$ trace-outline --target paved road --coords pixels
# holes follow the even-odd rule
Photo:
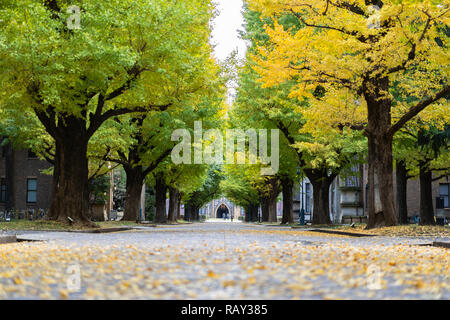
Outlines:
[[[435,239],[391,238],[379,237],[355,238],[319,234],[290,228],[258,226],[239,223],[215,223],[210,223],[152,228],[142,228],[132,231],[109,234],[89,234],[54,232],[26,233],[23,238],[43,241],[4,245],[0,245],[0,299],[215,299],[392,299],[450,299],[450,258],[448,249],[420,246]]]

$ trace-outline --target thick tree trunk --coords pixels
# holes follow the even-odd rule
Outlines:
[[[270,223],[274,223],[278,222],[277,215],[277,200],[278,194],[274,195],[272,195],[272,196],[269,200],[269,221]]]
[[[245,210],[245,221],[248,222],[257,222],[258,220],[258,213],[259,205],[257,204],[249,204]]]
[[[277,202],[277,198],[280,191],[279,188],[279,181],[276,177],[269,179],[268,184],[270,189],[267,194],[263,197],[261,202],[262,210],[262,222],[267,222],[272,223],[277,222],[277,212],[276,208]]]
[[[257,204],[253,204],[250,206],[251,210],[251,221],[253,222],[257,222],[259,218],[258,219],[259,209],[259,205]]]
[[[397,161],[396,166],[396,194],[397,204],[398,220],[400,224],[408,224],[407,198],[407,183],[408,179],[407,174],[407,169],[403,161]]]
[[[181,204],[182,197],[180,192],[178,198],[177,214],[177,220],[181,220],[181,208],[182,202]]]
[[[14,164],[15,164],[14,157],[14,151],[10,142],[5,147],[5,156],[6,174],[5,178],[6,182],[6,199],[5,207],[6,211],[11,211],[14,207],[14,175],[15,171]]]
[[[321,225],[325,224],[328,225],[332,223],[330,218],[329,199],[329,191],[331,183],[327,181],[311,181],[313,188],[313,212],[312,225]]]
[[[368,113],[368,126],[367,131],[369,148],[368,155],[369,173],[368,171],[369,189],[369,219],[367,227],[368,229],[377,227],[397,225],[397,216],[395,210],[393,192],[393,168],[392,145],[392,137],[388,135],[388,131],[391,125],[391,112],[392,102],[387,94],[389,91],[389,79],[386,77],[377,79],[365,84],[364,95],[367,103]]]
[[[246,206],[248,207],[245,207],[244,212],[244,222],[249,222],[251,221],[250,210],[250,206]]]
[[[184,216],[184,220],[187,221],[191,221],[191,216],[192,208],[189,202],[188,201],[185,205]]]
[[[166,186],[164,175],[160,174],[159,173],[156,177],[155,195],[156,209],[155,217],[154,222],[157,223],[167,223],[166,206],[166,202],[167,184]]]
[[[69,217],[77,224],[92,226],[89,215],[88,166],[87,152],[88,140],[85,134],[84,122],[70,118],[67,121],[67,127],[63,130],[64,134],[58,137],[56,144],[55,171],[56,175],[54,181],[56,184],[53,189],[52,201],[49,215],[51,219],[65,222],[69,222]]]
[[[177,221],[178,216],[179,200],[179,192],[176,188],[170,187],[169,190],[170,198],[169,202],[169,206],[168,221],[173,223]]]
[[[283,215],[281,224],[290,224],[294,222],[293,209],[293,191],[294,181],[291,179],[286,177],[281,180],[281,181],[283,196]]]
[[[195,206],[193,207],[192,208],[191,217],[192,215],[191,221],[200,221],[200,217],[199,212],[200,208],[199,208]]]
[[[319,170],[303,169],[306,175],[310,181],[313,187],[313,212],[312,225],[327,225],[331,224],[330,211],[329,191],[332,183],[336,176],[336,174],[329,175],[327,170]]]
[[[139,214],[139,209],[141,197],[144,180],[143,169],[141,166],[132,167],[128,166],[123,166],[126,174],[126,196],[124,214],[123,221],[137,221]]]
[[[420,225],[435,225],[436,223],[434,217],[433,199],[432,194],[432,172],[428,168],[427,163],[419,163],[420,167]]]
[[[270,198],[268,197],[263,197],[261,200],[261,222],[268,222],[269,220],[269,212]]]

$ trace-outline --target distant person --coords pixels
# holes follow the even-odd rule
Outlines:
[[[234,214],[231,214],[231,222],[233,222],[234,216]]]

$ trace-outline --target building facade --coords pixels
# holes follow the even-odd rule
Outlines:
[[[244,209],[236,205],[226,198],[221,198],[213,200],[202,208],[200,211],[200,215],[203,215],[208,218],[216,219],[220,219],[224,218],[224,212],[228,212],[228,219],[233,215],[234,219],[239,219],[239,217],[244,217],[245,215]]]
[[[359,165],[352,168],[352,173],[345,176],[338,176],[330,187],[330,213],[331,219],[334,223],[361,222],[366,222],[368,214],[368,195],[369,191],[368,184],[368,165]],[[450,195],[450,176],[436,181],[432,184],[434,213],[437,218],[450,218],[449,193]],[[303,179],[297,187],[294,194],[300,195],[294,201],[294,213],[298,218],[299,208],[304,208],[306,215],[306,220],[311,220],[313,209],[313,190],[312,185],[308,179]],[[411,222],[420,217],[420,186],[419,179],[409,179],[407,186],[407,202],[408,216]],[[395,171],[394,174],[394,200],[396,196],[396,188]]]
[[[34,210],[48,210],[50,207],[52,184],[52,176],[42,172],[52,167],[50,163],[38,159],[35,154],[28,150],[18,149],[13,149],[11,145],[7,144],[1,148],[0,157],[0,211],[13,210],[19,211]]]

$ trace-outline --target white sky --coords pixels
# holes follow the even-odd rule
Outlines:
[[[245,58],[246,48],[246,43],[239,36],[238,31],[243,29],[244,20],[242,14],[243,4],[243,0],[214,0],[217,5],[216,7],[220,13],[213,22],[212,40],[212,44],[215,45],[215,55],[217,59],[222,60],[226,59],[233,50],[238,50],[239,58]]]

